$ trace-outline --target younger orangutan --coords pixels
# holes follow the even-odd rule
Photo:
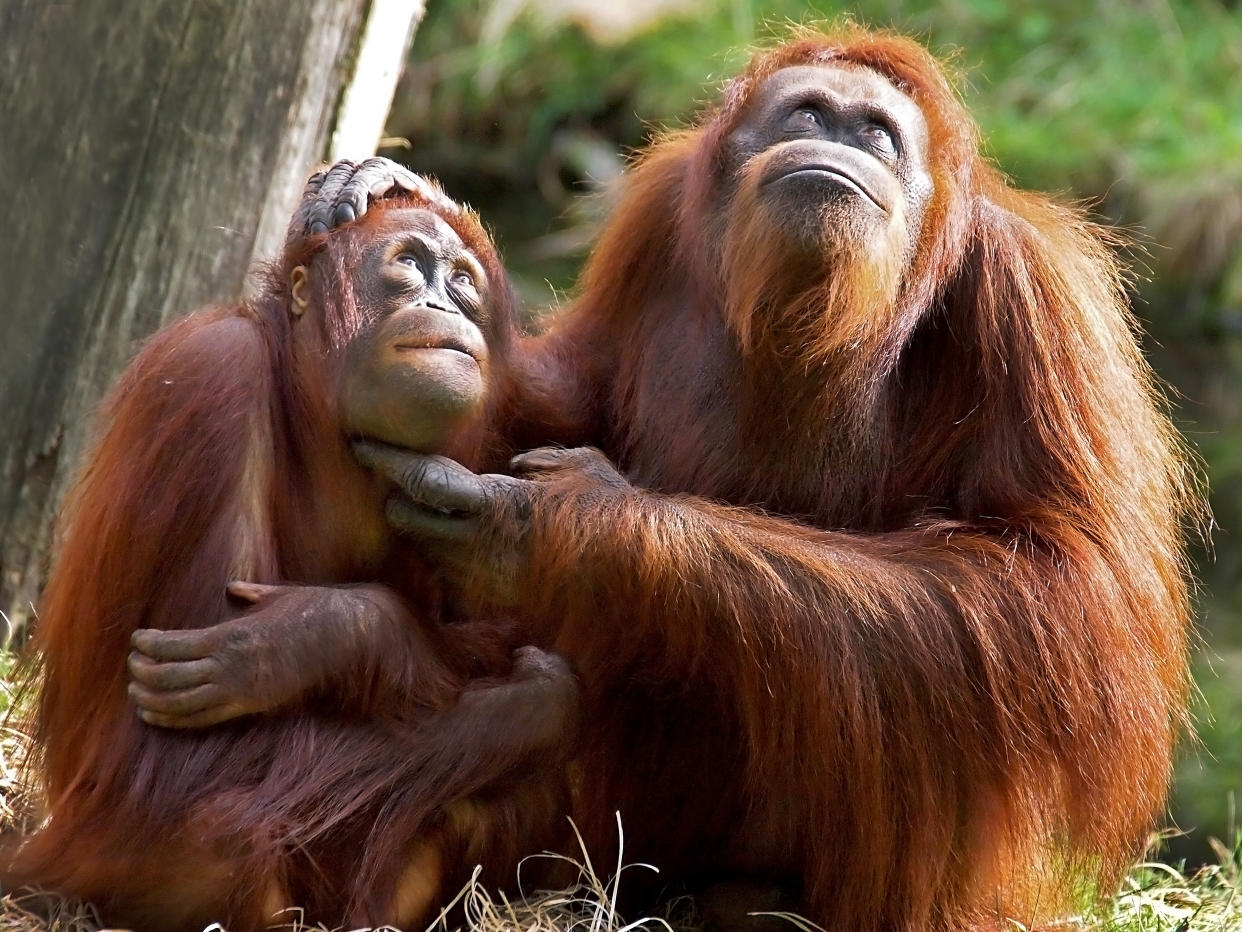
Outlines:
[[[487,425],[501,403],[514,335],[513,300],[494,248],[474,215],[432,192],[386,202],[355,225],[291,242],[254,301],[201,311],[157,333],[130,365],[105,407],[102,432],[61,518],[60,545],[39,614],[36,733],[50,818],[30,837],[10,842],[2,860],[4,888],[33,883],[97,903],[110,923],[156,932],[223,923],[233,932],[262,929],[285,907],[304,907],[307,923],[416,926],[427,922],[441,892],[476,864],[509,865],[538,842],[563,813],[563,759],[577,719],[577,685],[560,658],[516,644],[513,629],[503,622],[450,622],[450,605],[413,548],[400,543],[384,517],[390,486],[354,461],[352,438],[448,455],[483,468],[504,458]],[[135,652],[153,628],[177,630],[163,643],[184,661],[171,672]],[[298,598],[340,606],[334,623],[308,633]],[[177,639],[213,625],[210,656]],[[273,658],[260,668],[227,661],[257,653]],[[239,615],[226,591],[236,597],[263,604]],[[383,611],[357,612],[358,603],[382,603]],[[223,688],[234,669],[247,681]]]

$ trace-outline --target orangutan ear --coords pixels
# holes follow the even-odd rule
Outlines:
[[[297,265],[290,274],[290,289],[293,302],[292,313],[296,316],[300,316],[306,310],[310,303],[306,291],[308,280],[308,271],[305,265]]]

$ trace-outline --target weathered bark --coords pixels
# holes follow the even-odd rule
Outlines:
[[[55,510],[80,454],[91,412],[140,339],[181,311],[214,300],[232,300],[242,292],[251,261],[275,252],[307,172],[327,155],[370,155],[379,137],[386,105],[327,144],[340,125],[346,89],[359,78],[354,65],[395,49],[361,51],[369,17],[387,17],[377,34],[403,30],[407,40],[422,11],[422,0],[239,0],[186,3],[181,0],[117,0],[104,4],[53,4],[40,0],[16,0],[0,12],[0,175],[4,182],[4,246],[0,251],[0,567],[0,608],[17,627],[31,615],[45,570]]]

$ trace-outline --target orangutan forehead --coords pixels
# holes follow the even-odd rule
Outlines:
[[[375,234],[380,237],[387,236],[396,237],[408,232],[413,232],[437,239],[446,247],[463,252],[468,248],[453,227],[435,212],[424,207],[400,207],[381,211],[375,227]]]

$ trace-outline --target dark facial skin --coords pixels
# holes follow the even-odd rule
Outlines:
[[[928,130],[917,104],[876,72],[858,66],[816,65],[785,68],[768,78],[753,95],[738,127],[729,136],[735,171],[743,170],[746,184],[756,185],[758,201],[780,219],[780,226],[813,251],[845,238],[862,240],[900,220],[908,243],[915,244],[933,185],[927,162]]]
[[[482,413],[488,382],[489,353],[483,331],[487,329],[488,285],[483,268],[449,225],[437,215],[422,208],[387,211],[371,235],[353,281],[358,306],[369,320],[347,349],[338,397],[341,424],[346,433],[421,451],[441,451],[451,434]]]

